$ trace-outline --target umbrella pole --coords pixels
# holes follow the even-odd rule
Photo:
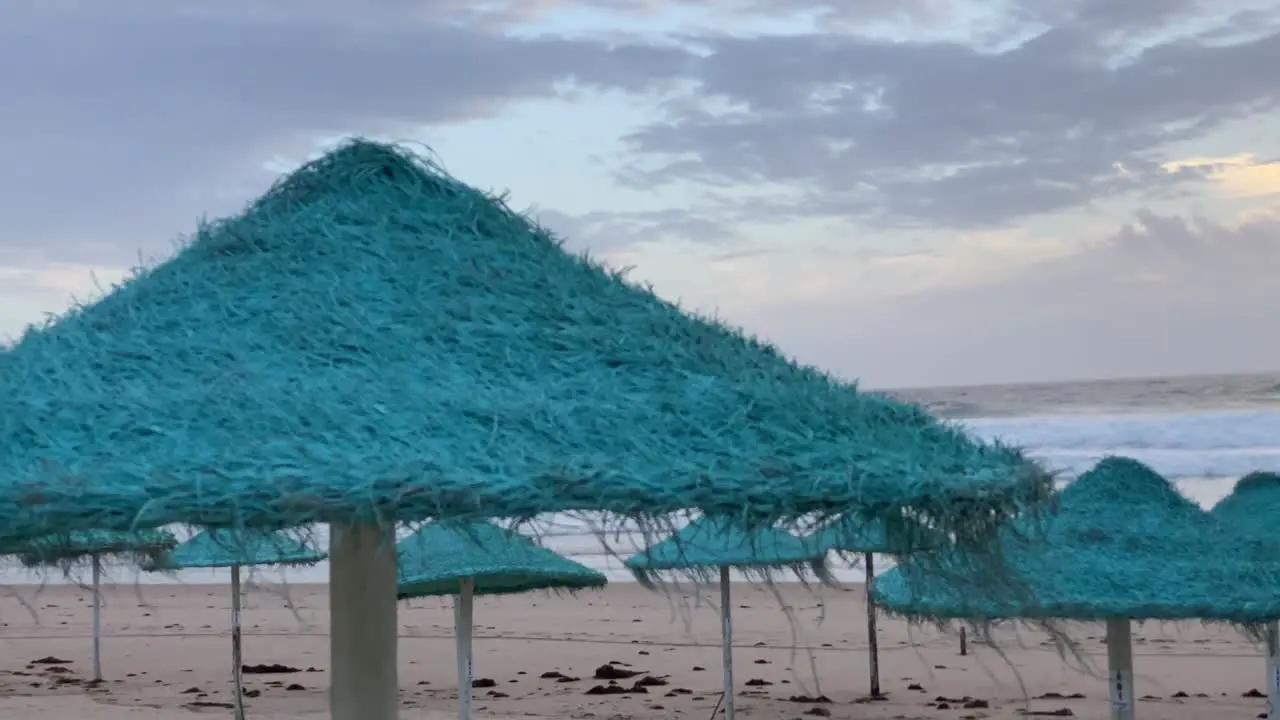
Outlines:
[[[722,631],[723,655],[723,680],[724,684],[723,699],[725,710],[725,720],[734,720],[736,710],[734,680],[733,675],[733,633],[731,603],[730,571],[727,566],[721,566],[720,571],[720,600]]]
[[[91,556],[91,563],[93,603],[92,612],[93,636],[93,682],[101,682],[103,678],[101,667],[101,607],[102,603],[101,596],[101,561],[99,555],[95,554]]]
[[[865,553],[864,557],[865,573],[865,598],[869,644],[869,654],[870,696],[880,696],[880,683],[878,657],[878,639],[876,610],[873,602],[871,593],[874,580],[874,562],[872,553]]]
[[[241,600],[241,587],[240,568],[237,564],[230,567],[231,575],[232,648],[233,676],[234,688],[234,720],[244,720],[245,716],[243,700],[243,688]]]
[[[1267,674],[1268,699],[1267,704],[1267,717],[1271,720],[1280,720],[1280,622],[1273,620],[1266,624]]]
[[[455,627],[458,682],[459,716],[460,720],[471,720],[473,695],[473,647],[474,579],[466,578],[459,582],[459,593],[454,599]]]
[[[330,525],[330,649],[331,679],[330,690],[331,720],[398,720],[397,643],[397,568],[393,529],[371,524],[343,525]]]
[[[1134,720],[1131,626],[1128,618],[1113,618],[1106,621],[1106,634],[1111,712],[1110,716],[1111,720]]]

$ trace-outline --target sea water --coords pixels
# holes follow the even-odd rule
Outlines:
[[[982,438],[998,438],[1023,447],[1068,481],[1107,454],[1125,455],[1144,462],[1175,482],[1183,493],[1208,508],[1229,493],[1236,478],[1256,470],[1280,471],[1280,373],[1265,374],[919,389],[886,391],[924,405],[937,415],[962,423]],[[613,549],[607,552],[586,524],[562,517],[541,524],[539,541],[554,550],[607,573],[612,581],[628,581],[629,577],[617,557],[636,549],[641,537],[609,538]],[[254,572],[260,582],[326,582],[328,566],[323,565],[284,572],[266,568]],[[114,582],[174,582],[174,576],[143,573],[118,564],[108,569]],[[193,583],[227,583],[227,572],[201,570],[178,573],[177,580]],[[9,567],[0,576],[0,582],[16,583],[65,580]],[[836,576],[856,582],[862,571],[842,570]]]

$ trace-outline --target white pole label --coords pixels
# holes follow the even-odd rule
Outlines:
[[[1131,692],[1131,682],[1130,672],[1126,670],[1117,670],[1112,673],[1111,684],[1111,702],[1113,707],[1117,710],[1127,711],[1130,707],[1132,703]]]

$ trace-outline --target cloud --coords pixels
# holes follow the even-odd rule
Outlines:
[[[1189,169],[1200,172],[1217,186],[1218,191],[1225,196],[1240,198],[1258,198],[1280,193],[1280,160],[1260,160],[1251,152],[1224,157],[1195,157],[1172,161],[1164,164],[1166,171],[1176,173]]]
[[[1046,12],[1017,14],[996,48],[949,41],[925,42],[834,33],[761,37],[719,36],[704,40],[705,57],[696,69],[698,88],[682,102],[669,104],[670,121],[642,129],[628,138],[637,155],[662,163],[639,181],[657,183],[678,179],[747,184],[764,178],[806,189],[808,195],[790,209],[797,216],[821,212],[896,226],[1002,227],[1031,216],[1088,206],[1100,198],[1159,191],[1203,177],[1195,172],[1170,174],[1162,169],[1172,144],[1200,138],[1230,122],[1276,108],[1280,95],[1270,69],[1280,64],[1280,26],[1268,25],[1280,11],[1272,1],[1270,15],[1239,2],[1217,5],[1214,16],[1191,0],[1145,0],[1122,3],[1100,1],[1031,5]],[[1253,21],[1249,35],[1238,27],[1246,13]]]
[[[1017,0],[868,0],[854,3],[838,0],[740,0],[725,2],[718,0],[595,0],[601,7],[643,7],[652,10],[660,7],[717,5],[725,11],[743,15],[755,15],[778,18],[805,12],[815,15],[822,26],[846,29],[866,28],[869,23],[887,23],[920,31],[940,28],[944,26],[959,27],[970,37],[983,30],[993,33],[1028,25],[1054,25],[1072,23],[1103,32],[1134,30],[1158,32],[1189,17],[1235,15],[1252,10],[1270,8],[1270,0],[1130,0],[1122,3],[1111,0],[1062,0],[1034,3]]]
[[[1280,353],[1280,334],[1273,332],[1275,308],[1280,307],[1280,286],[1274,282],[1275,268],[1280,267],[1280,214],[1255,215],[1240,223],[1224,224],[1198,218],[1142,212],[1120,230],[1080,248],[1043,242],[1041,260],[1030,263],[1007,242],[1003,270],[976,281],[964,271],[955,276],[969,278],[948,288],[908,287],[896,297],[858,298],[853,280],[839,265],[815,260],[809,264],[809,276],[828,291],[805,299],[783,294],[784,302],[740,309],[733,319],[757,327],[799,358],[878,385],[1002,382],[1025,380],[1272,370]],[[935,263],[963,266],[976,258],[971,251],[939,255]]]
[[[1280,102],[1280,4],[1273,0],[1063,0],[1052,2],[925,0],[478,0],[308,0],[197,2],[52,0],[11,4],[0,27],[0,150],[7,161],[0,183],[7,213],[0,241],[0,332],[95,291],[88,268],[119,267],[191,223],[198,213],[223,214],[264,189],[282,159],[291,166],[325,140],[350,132],[409,139],[480,119],[535,128],[561,122],[565,108],[529,110],[547,97],[577,104],[593,142],[545,141],[557,159],[563,143],[582,156],[551,173],[527,161],[517,206],[546,202],[535,193],[552,183],[579,204],[545,209],[537,215],[576,249],[587,247],[618,265],[634,265],[666,295],[769,334],[801,357],[877,384],[1170,372],[1275,363],[1280,335],[1263,331],[1279,298],[1269,272],[1279,265],[1280,219],[1259,209],[1280,190],[1280,149],[1266,115]],[[522,141],[492,148],[479,124],[457,130],[473,162],[501,186]],[[593,182],[619,168],[618,189]],[[1122,230],[1110,224],[1144,206]],[[570,172],[585,189],[563,189]],[[620,155],[612,134],[628,132]],[[1258,132],[1230,134],[1248,121]]]
[[[352,132],[385,133],[488,116],[521,99],[551,96],[573,87],[643,92],[681,74],[688,59],[683,51],[633,42],[504,37],[478,25],[464,27],[452,21],[448,11],[464,6],[386,1],[356,10],[348,3],[246,3],[158,3],[123,0],[119,3],[62,2],[9,4],[0,28],[0,94],[7,100],[0,121],[0,151],[9,169],[0,176],[0,192],[6,199],[5,233],[0,240],[0,255],[21,248],[46,259],[81,260],[97,245],[112,253],[94,258],[118,261],[118,246],[137,247],[146,238],[169,237],[176,228],[190,228],[198,212],[225,212],[266,187],[267,173],[253,174],[268,157],[306,152],[313,137]]]
[[[829,216],[900,226],[1002,227],[1021,217],[1085,205],[1093,199],[1203,179],[1214,169],[1189,164],[1169,173],[1160,148],[1275,101],[1266,70],[1277,56],[1277,38],[1210,46],[1167,43],[1118,68],[1103,62],[1118,52],[1113,36],[1135,27],[1150,33],[1204,11],[1192,0],[1133,0],[1121,10],[1102,0],[1045,4],[893,0],[800,4],[784,0],[596,0],[595,8],[622,16],[702,9],[725,19],[748,16],[783,18],[820,10],[822,33],[787,37],[677,35],[665,40],[622,39],[604,32],[575,39],[507,32],[581,8],[560,0],[373,0],[354,13],[348,0],[191,2],[59,0],[14,7],[0,31],[0,92],[14,100],[0,116],[0,147],[13,170],[0,176],[0,190],[10,202],[0,262],[62,260],[119,262],[120,247],[167,251],[150,243],[190,227],[196,213],[223,214],[266,187],[265,159],[304,156],[316,140],[354,131],[399,138],[429,127],[496,115],[522,100],[564,94],[570,86],[664,95],[671,122],[647,127],[628,138],[637,156],[624,164],[630,187],[690,179],[733,192],[738,204],[692,202],[687,208],[645,213],[597,213],[561,223],[574,238],[617,244],[688,236],[724,242],[741,234],[735,224]],[[854,35],[835,25],[845,21],[904,24],[918,31],[976,23],[1005,34],[1052,26],[1033,40],[999,53],[956,42],[897,41]],[[766,182],[781,189],[762,201],[735,191]],[[671,89],[697,81],[695,97],[678,98]],[[1243,4],[1226,0],[1212,7],[1241,9]]]
[[[130,271],[126,268],[97,267],[73,263],[54,263],[37,266],[19,267],[0,265],[0,348],[11,338],[16,337],[28,324],[41,322],[52,313],[61,313],[73,302],[90,302],[100,297],[114,285],[123,281]]]
[[[862,0],[856,3],[839,0],[670,0],[541,0],[534,11],[525,15],[525,20],[550,16],[568,8],[586,8],[616,16],[620,24],[629,20],[667,16],[683,18],[687,24],[697,26],[714,15],[720,27],[755,20],[767,21],[791,20],[800,17],[811,19],[811,25],[826,29],[842,29],[850,27],[866,27],[867,23],[890,24],[915,30],[964,29],[975,20],[974,3],[955,0]],[[1016,3],[1006,0],[982,3],[978,17],[1007,13]]]
[[[537,220],[565,240],[570,250],[590,249],[592,253],[606,255],[618,250],[643,245],[673,241],[718,244],[727,244],[739,238],[725,216],[708,211],[704,212],[672,209],[654,211],[612,212],[603,211],[572,216],[552,209],[534,213]]]

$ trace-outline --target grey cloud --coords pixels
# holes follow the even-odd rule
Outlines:
[[[0,94],[6,109],[0,116],[0,152],[6,160],[0,187],[6,225],[0,251],[21,247],[50,259],[103,260],[83,257],[92,248],[151,247],[178,228],[191,228],[197,212],[220,212],[242,198],[212,195],[220,180],[241,178],[251,192],[264,189],[269,176],[252,172],[267,157],[310,149],[308,133],[395,133],[404,127],[453,122],[495,113],[515,99],[555,95],[568,80],[580,85],[642,91],[682,73],[688,58],[682,51],[637,43],[623,44],[544,38],[516,39],[414,15],[394,24],[392,10],[421,9],[413,3],[382,2],[380,22],[339,24],[330,3],[319,3],[314,16],[300,13],[296,2],[267,6],[278,12],[250,14],[251,4],[236,0],[221,5],[122,3],[8,3],[0,29]]]
[[[827,18],[845,23],[872,20],[896,20],[922,27],[935,26],[984,11],[991,16],[1006,18],[1002,29],[1008,30],[1018,24],[1039,23],[1055,25],[1067,22],[1074,22],[1105,30],[1136,28],[1151,30],[1201,10],[1207,3],[1202,0],[1126,0],[1122,3],[1111,0],[1052,0],[1039,2],[976,0],[875,0],[853,3],[837,0],[822,0],[814,4],[821,8]],[[799,5],[795,0],[756,0],[748,6],[755,12],[794,13]],[[1217,0],[1216,6],[1229,5],[1236,0]]]
[[[1143,212],[1114,234],[1079,255],[1046,264],[1009,281],[969,295],[975,302],[1048,291],[1052,295],[1089,297],[1093,307],[1076,304],[1068,306],[1083,324],[1099,317],[1098,308],[1109,308],[1131,315],[1135,323],[1148,318],[1176,325],[1186,313],[1204,312],[1229,317],[1236,312],[1247,318],[1255,311],[1280,306],[1280,287],[1271,279],[1280,263],[1280,216],[1265,216],[1235,227],[1204,219]]]
[[[699,211],[670,209],[657,211],[617,212],[600,212],[572,215],[552,210],[542,211],[536,214],[539,222],[565,240],[567,248],[574,250],[589,249],[592,253],[603,254],[641,244],[674,240],[689,240],[701,243],[728,244],[739,237],[732,229],[734,223],[731,218],[707,208]]]
[[[422,25],[437,26],[445,24],[493,30],[506,28],[545,17],[547,13],[566,6],[564,0],[378,0],[275,0],[268,4],[251,0],[225,0],[215,3],[198,0],[166,0],[162,7],[152,0],[115,0],[110,9],[111,14],[180,16],[192,20],[219,20],[296,28],[300,25],[350,29],[355,28],[394,27],[403,29]],[[52,0],[31,8],[24,8],[23,17],[58,17],[103,11],[98,0]]]
[[[772,18],[791,18],[799,14],[814,16],[822,25],[876,22],[891,22],[919,27],[939,26],[963,16],[974,3],[961,0],[861,0],[857,2],[841,0],[585,0],[585,4],[597,9],[630,15],[660,12],[664,10],[697,8],[707,10],[713,9],[719,16],[727,18],[759,17]],[[548,10],[570,4],[567,0],[542,0],[542,10]],[[997,2],[982,0],[983,4],[1003,9],[1013,1]]]
[[[1116,61],[1115,33],[1137,26],[1142,7],[1158,22],[1188,21],[1172,10],[1196,11],[1195,3],[1148,0],[1126,4],[1123,13],[1099,1],[1074,4],[1076,14],[1014,49],[994,53],[955,43],[891,42],[838,34],[753,38],[719,37],[705,40],[708,53],[697,72],[703,96],[733,111],[711,112],[708,105],[671,106],[672,121],[643,129],[628,138],[636,152],[672,159],[668,166],[639,180],[649,183],[681,178],[747,183],[766,178],[808,189],[813,200],[797,204],[794,213],[811,213],[817,207],[844,215],[895,223],[998,226],[1026,216],[1081,206],[1096,198],[1155,188],[1196,176],[1194,172],[1171,178],[1158,169],[1167,143],[1199,137],[1231,120],[1275,108],[1280,97],[1271,69],[1280,65],[1280,31],[1232,44],[1174,40],[1149,48],[1124,64]]]
[[[1070,0],[1063,2],[1029,3],[1018,10],[1024,20],[1056,24],[1072,21],[1103,30],[1142,29],[1153,29],[1170,21],[1202,10],[1205,4],[1199,0],[1127,0],[1123,3],[1106,0]]]
[[[1274,282],[1275,269],[1280,266],[1280,216],[1264,217],[1235,228],[1202,219],[1141,213],[1127,226],[1084,251],[984,285],[926,293],[879,302],[863,315],[835,297],[822,305],[770,309],[749,320],[770,332],[788,351],[848,376],[865,376],[872,384],[913,385],[1262,370],[1273,369],[1280,354],[1280,334],[1274,331],[1276,307],[1280,307],[1280,285]],[[844,329],[839,334],[822,331],[834,325]]]
[[[871,23],[891,23],[902,29],[925,31],[961,26],[983,36],[1016,32],[1029,26],[1071,23],[1102,32],[1133,30],[1155,32],[1193,17],[1207,14],[1257,17],[1257,8],[1267,6],[1268,0],[1083,0],[862,0],[853,3],[846,0],[584,0],[593,8],[625,14],[644,14],[679,8],[713,9],[723,17],[793,18],[801,14],[816,18],[820,26],[854,31]],[[566,0],[543,0],[518,6],[498,3],[499,8],[488,10],[509,15],[518,12],[522,20],[539,16],[573,4]],[[466,0],[436,0],[429,4],[449,6]]]

